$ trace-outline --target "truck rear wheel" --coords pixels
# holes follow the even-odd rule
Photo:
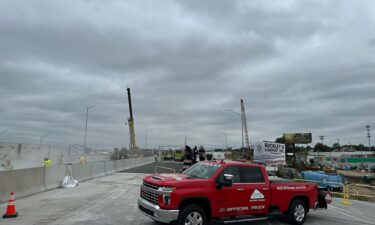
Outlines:
[[[288,218],[291,224],[296,225],[302,225],[306,219],[307,211],[306,205],[304,201],[300,199],[295,199],[291,204],[289,209],[288,212]]]
[[[207,221],[205,213],[203,209],[198,205],[188,205],[181,210],[179,218],[177,222],[177,225],[206,225],[207,223]]]

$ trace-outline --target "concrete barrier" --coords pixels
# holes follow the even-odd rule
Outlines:
[[[115,160],[115,169],[116,171],[120,171],[120,170],[124,169],[124,160]]]
[[[66,174],[66,165],[55,165],[57,166],[53,166],[45,168],[45,185],[46,189],[51,189],[56,188],[61,186],[62,179],[63,179]]]
[[[79,181],[83,181],[108,174],[128,168],[134,167],[149,163],[154,161],[154,157],[149,157],[145,158],[129,159],[122,160],[93,162],[84,164],[56,165],[47,168],[41,167],[7,171],[0,171],[0,203],[5,202],[9,200],[9,194],[11,191],[15,192],[16,198],[18,198],[34,194],[55,188],[60,187],[63,178],[67,172],[67,166],[71,172],[74,178]]]
[[[93,177],[91,173],[91,164],[89,163],[85,163],[87,164],[72,164],[72,171],[74,179],[79,180],[77,181],[82,181],[90,179],[94,178]]]
[[[113,173],[115,170],[115,161],[105,161],[105,173],[108,174]]]
[[[12,191],[16,193],[16,197],[21,197],[41,192],[45,190],[45,174],[44,167],[40,167],[38,168],[33,168],[17,170],[9,171],[4,171],[0,172],[0,191],[1,199],[0,197],[1,202],[5,202],[9,200],[9,193]]]
[[[91,162],[90,165],[91,163],[92,172],[92,176],[95,177],[104,176],[106,174],[105,169],[105,163],[104,161],[101,161],[97,162]]]
[[[135,166],[135,162],[131,159],[125,159],[124,162],[124,168],[129,168],[133,166],[134,164]]]

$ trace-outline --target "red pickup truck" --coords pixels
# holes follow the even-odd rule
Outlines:
[[[327,204],[331,203],[332,197],[329,192],[319,189],[315,183],[296,183],[288,180],[270,181],[264,166],[245,162],[220,160],[221,161],[206,161],[195,164],[180,174],[155,174],[144,177],[138,200],[138,207],[141,212],[160,223],[169,223],[174,222],[178,225],[205,225],[211,221],[234,222],[253,221],[267,219],[269,212],[278,211],[285,214],[291,223],[299,225],[303,224],[309,209],[327,209]]]

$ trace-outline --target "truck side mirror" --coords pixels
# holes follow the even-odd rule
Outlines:
[[[233,183],[233,175],[229,174],[224,174],[223,177],[224,178],[221,182],[219,178],[216,186],[218,190],[221,190],[223,186],[224,187],[231,187]]]
[[[222,182],[222,186],[227,187],[231,187],[233,182],[233,175],[231,174],[224,174],[224,181]]]
[[[227,187],[231,187],[233,182],[233,175],[231,174],[224,174],[224,179],[223,186]]]

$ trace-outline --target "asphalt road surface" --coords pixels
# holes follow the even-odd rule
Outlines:
[[[162,161],[160,162],[156,162],[133,168],[122,171],[120,172],[133,173],[145,173],[149,174],[151,173],[155,173],[155,167],[157,171],[157,172],[161,173],[166,172],[171,172],[170,168],[171,169],[172,169],[176,172],[180,172],[184,165],[182,162],[166,161]]]
[[[73,189],[56,189],[20,199],[16,199],[16,204],[19,217],[8,219],[0,219],[0,225],[22,224],[55,225],[124,225],[158,225],[138,211],[136,202],[139,194],[139,190],[143,176],[148,175],[143,173],[125,173],[123,172],[83,182]],[[347,206],[341,205],[339,199],[334,199],[334,201],[327,211],[311,211],[305,223],[307,225],[321,225],[330,224],[339,225],[374,224],[375,218],[375,203],[371,203],[358,201],[352,201],[353,205]],[[279,214],[275,214],[274,217],[268,220],[259,222],[251,222],[255,225],[274,225],[288,224],[287,220]],[[146,165],[136,170],[141,171],[146,168],[151,169],[150,165]],[[5,213],[6,204],[1,204],[1,211]],[[236,223],[242,225],[249,223]]]

